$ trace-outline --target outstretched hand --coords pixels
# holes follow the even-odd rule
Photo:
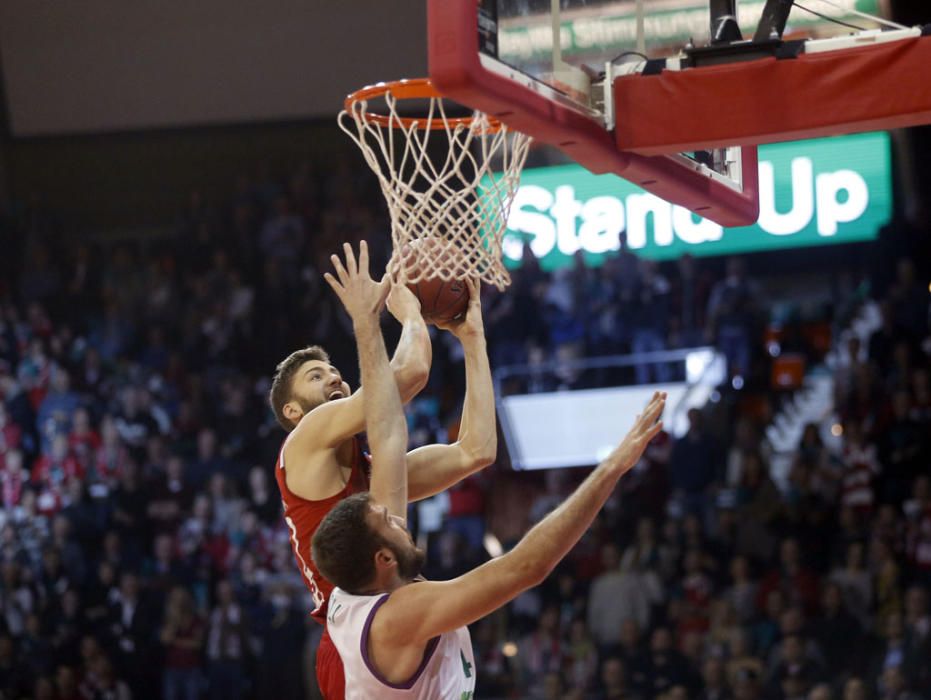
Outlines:
[[[630,470],[639,460],[651,440],[662,430],[663,424],[660,418],[665,406],[666,392],[655,392],[642,414],[638,415],[633,426],[620,444],[606,460],[619,470],[619,476]]]
[[[363,239],[359,247],[358,264],[350,243],[344,243],[345,266],[336,254],[330,256],[336,274],[325,273],[324,278],[337,295],[355,324],[370,319],[377,319],[391,290],[391,282],[387,275],[377,282],[372,279],[369,272],[369,260],[367,244]]]
[[[461,341],[469,337],[484,337],[484,328],[482,315],[480,294],[481,292],[480,281],[479,277],[467,277],[464,281],[468,289],[469,295],[469,301],[466,313],[454,321],[435,321],[436,326],[451,333]]]

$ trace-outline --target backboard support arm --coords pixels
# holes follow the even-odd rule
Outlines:
[[[716,45],[728,43],[734,41],[740,41],[743,37],[737,20],[736,5],[738,0],[709,0],[711,45]]]
[[[775,39],[782,39],[785,28],[794,0],[766,0],[760,21],[756,32],[753,38],[753,42],[763,42]]]

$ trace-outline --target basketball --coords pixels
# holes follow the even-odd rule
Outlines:
[[[467,310],[469,299],[469,293],[468,288],[464,281],[458,280],[445,281],[437,277],[430,277],[408,285],[411,290],[420,302],[422,315],[427,323],[445,323],[456,320],[463,316]]]
[[[449,268],[443,267],[450,262],[454,253],[438,239],[431,237],[425,237],[412,240],[403,246],[401,255],[408,279],[418,280],[407,285],[420,302],[422,315],[427,323],[444,323],[458,319],[466,313],[469,300],[468,285],[462,280],[452,279],[447,281],[440,276],[423,276],[423,271],[445,271],[447,277],[451,276]]]

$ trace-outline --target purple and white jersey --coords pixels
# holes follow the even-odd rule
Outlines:
[[[379,607],[388,601],[389,593],[358,597],[335,587],[330,597],[327,619],[328,632],[342,660],[345,672],[345,700],[377,698],[386,699],[399,698],[425,700],[445,699],[452,700],[471,700],[474,694],[476,676],[471,640],[467,627],[462,627],[434,638],[427,644],[422,664],[406,683],[390,683],[371,664],[368,653],[368,636],[372,621]]]

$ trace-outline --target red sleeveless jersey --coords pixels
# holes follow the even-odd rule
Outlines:
[[[351,473],[346,485],[339,493],[322,500],[307,500],[296,495],[287,488],[283,445],[280,451],[275,470],[275,475],[283,502],[284,518],[290,532],[290,540],[299,570],[313,598],[314,608],[310,615],[321,624],[325,624],[327,603],[334,585],[322,577],[314,563],[311,554],[311,539],[325,516],[338,502],[352,494],[369,490],[369,457],[363,452],[359,439],[354,437]]]

